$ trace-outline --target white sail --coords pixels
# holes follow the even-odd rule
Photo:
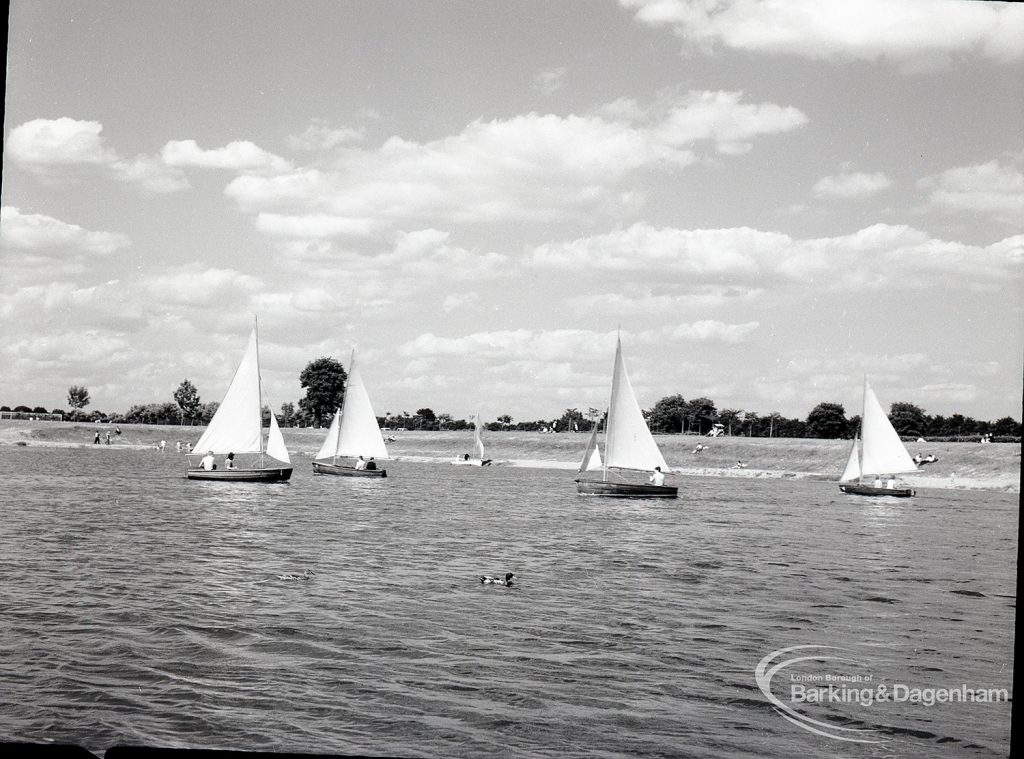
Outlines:
[[[916,466],[882,408],[866,379],[864,386],[864,404],[862,418],[862,447],[861,474],[868,475],[891,474],[916,471]]]
[[[652,436],[636,399],[626,372],[619,339],[617,343],[610,404],[606,425],[605,466],[611,468],[651,470],[660,465],[663,471],[668,467]]]
[[[216,454],[261,452],[261,412],[257,338],[255,327],[250,336],[246,350],[226,393],[209,425],[193,449],[198,453],[212,452]]]
[[[598,427],[599,425],[595,423],[588,441],[578,472],[597,470],[601,469],[603,465],[597,441]]]
[[[332,458],[337,455],[338,447],[338,439],[340,430],[341,414],[341,408],[336,410],[327,434],[321,447],[315,457],[316,460]]]
[[[366,389],[354,360],[353,354],[342,407],[336,455],[353,457],[360,456],[387,459],[388,453]]]
[[[485,451],[481,436],[480,427],[480,415],[477,414],[474,421],[474,443],[479,457],[482,461],[485,455]]]
[[[284,463],[291,463],[288,451],[286,447],[275,415],[271,412],[270,417],[270,424],[266,449],[266,453],[275,459]]]
[[[846,466],[840,478],[841,482],[849,482],[858,480],[861,474],[859,448],[857,439],[855,436]]]

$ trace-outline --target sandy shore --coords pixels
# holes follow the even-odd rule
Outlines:
[[[733,438],[704,439],[678,436],[658,436],[659,444],[674,474],[690,476],[745,478],[837,480],[849,448],[850,442],[795,439]],[[908,446],[912,452],[934,453],[940,460],[902,478],[911,487],[1020,492],[1021,446],[1012,444],[942,443]],[[203,428],[197,427],[121,425],[122,434],[117,435],[112,425],[6,421],[0,422],[0,446],[25,446],[53,448],[92,448],[155,451],[164,440],[166,455],[177,455],[175,442],[196,442]],[[575,471],[585,443],[584,434],[543,435],[538,433],[507,432],[487,434],[488,454],[497,466],[531,467]],[[466,433],[442,432],[400,432],[388,446],[392,460],[447,464],[466,446]],[[293,428],[283,430],[288,448],[294,456],[314,457],[326,431]],[[692,451],[697,440],[708,447],[697,455]],[[102,438],[98,446],[93,442],[97,430]],[[111,444],[105,444],[107,431],[111,432]],[[745,462],[743,469],[733,466],[738,461]]]

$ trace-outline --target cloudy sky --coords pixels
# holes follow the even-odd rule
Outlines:
[[[616,330],[642,407],[670,394],[711,397],[719,407],[803,417],[819,401],[839,402],[859,414],[861,378],[867,373],[882,402],[912,401],[931,413],[1020,418],[1024,335],[1024,6],[939,0],[758,0],[316,1],[12,0],[5,114],[0,267],[0,404],[63,407],[70,384],[86,385],[95,410],[124,411],[132,404],[167,401],[184,378],[192,379],[204,401],[220,400],[258,314],[265,384],[273,406],[300,399],[299,371],[318,356],[347,360],[354,346],[377,413],[415,410],[535,419],[607,404]]]

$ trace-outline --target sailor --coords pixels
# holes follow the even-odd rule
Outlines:
[[[665,475],[661,470],[660,466],[656,466],[649,480],[651,482],[656,486],[664,486]]]

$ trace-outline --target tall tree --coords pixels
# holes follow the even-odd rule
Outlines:
[[[657,432],[674,433],[682,432],[684,421],[689,407],[682,395],[677,394],[665,397],[658,401],[649,413],[649,424],[652,430]]]
[[[81,413],[82,409],[90,403],[89,391],[83,386],[72,385],[68,390],[68,403],[74,410],[71,415],[76,416]]]
[[[809,438],[836,439],[845,437],[848,428],[848,424],[845,414],[845,409],[841,404],[831,403],[819,403],[808,415],[806,422],[806,433]]]
[[[345,386],[347,379],[347,373],[340,362],[330,357],[322,357],[309,363],[300,374],[300,386],[306,389],[306,396],[299,400],[299,407],[315,426],[323,426],[341,404],[343,400]]]
[[[923,410],[913,403],[897,402],[890,406],[889,419],[897,433],[902,436],[920,437],[925,433],[927,426],[927,418]]]
[[[187,417],[191,423],[198,414],[202,404],[195,386],[186,378],[179,386],[173,395],[174,400],[177,404],[180,410],[181,414],[180,420],[183,421]]]
[[[295,419],[295,405],[289,401],[282,404],[280,411],[280,426],[289,427],[293,426]]]
[[[687,431],[691,431],[703,434],[711,430],[713,424],[717,417],[717,413],[715,405],[711,399],[703,397],[692,400],[686,404]]]

